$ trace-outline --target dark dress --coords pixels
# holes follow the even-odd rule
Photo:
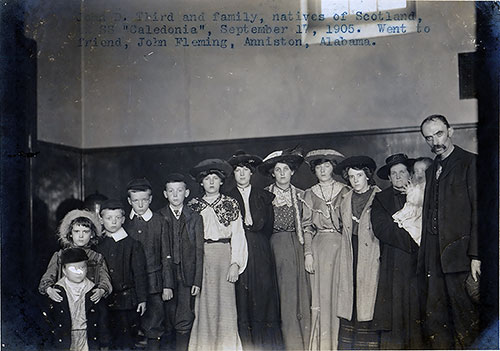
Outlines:
[[[377,194],[373,202],[371,220],[375,236],[379,239],[381,247],[380,275],[374,317],[374,322],[378,330],[381,330],[381,349],[423,349],[423,342],[420,315],[420,308],[417,290],[417,277],[416,272],[418,252],[418,246],[407,232],[394,222],[392,215],[403,207],[406,200],[406,195],[399,192],[390,187]]]
[[[248,248],[248,262],[245,271],[240,275],[236,285],[236,297],[238,317],[238,329],[244,350],[283,350],[283,342],[280,321],[280,311],[277,280],[274,259],[269,240],[272,234],[274,217],[272,202],[274,195],[265,190],[252,187],[249,198],[250,212],[254,223],[250,226],[244,225]],[[243,199],[238,189],[234,188],[227,194],[236,199],[239,204],[243,220],[245,217],[245,208]]]

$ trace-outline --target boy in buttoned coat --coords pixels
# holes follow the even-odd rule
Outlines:
[[[70,248],[62,251],[61,258],[63,276],[55,285],[62,299],[58,302],[48,298],[46,307],[43,314],[51,326],[51,331],[54,338],[53,348],[78,351],[82,350],[96,350],[108,346],[109,335],[106,323],[101,322],[104,311],[104,303],[102,299],[95,303],[91,301],[91,297],[94,293],[97,286],[86,277],[88,256],[82,248]]]
[[[146,258],[141,243],[129,236],[122,226],[125,219],[125,212],[121,201],[110,199],[103,202],[101,209],[101,222],[104,226],[106,235],[96,248],[105,258],[108,264],[110,274],[113,287],[113,292],[107,299],[109,314],[109,322],[112,339],[112,346],[115,350],[120,348],[129,349],[133,346],[133,340],[136,334],[137,318],[145,313],[146,309],[147,291]]]
[[[200,215],[184,205],[184,201],[189,195],[189,190],[186,183],[185,178],[182,174],[175,173],[167,176],[164,195],[170,203],[159,212],[166,220],[171,239],[171,265],[175,283],[174,298],[166,303],[166,313],[167,323],[170,333],[176,332],[176,350],[181,351],[187,350],[191,328],[195,317],[193,310],[195,297],[200,292],[202,281],[203,270],[204,238],[203,221]]]
[[[172,272],[169,266],[170,246],[170,239],[165,220],[161,215],[152,212],[149,207],[152,200],[152,187],[149,181],[144,178],[130,180],[127,186],[128,201],[132,208],[125,221],[124,228],[129,235],[142,244],[146,257],[148,287],[147,308],[142,318],[141,323],[144,333],[147,338],[147,345],[149,350],[159,350],[161,338],[165,331],[164,322],[165,318],[164,311],[164,301],[170,300],[173,296],[173,283]]]

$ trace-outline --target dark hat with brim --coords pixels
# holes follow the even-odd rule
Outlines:
[[[127,191],[132,190],[137,191],[141,191],[152,190],[152,187],[150,182],[145,178],[138,178],[130,181],[127,185]]]
[[[371,170],[372,174],[376,169],[376,165],[375,161],[371,158],[367,156],[352,156],[345,159],[336,166],[335,172],[338,174],[342,174],[342,171],[347,168],[354,168],[361,169],[365,167]]]
[[[301,151],[297,149],[286,149],[284,150],[278,150],[271,153],[264,158],[263,162],[259,165],[258,169],[261,173],[265,175],[269,175],[277,163],[284,163],[288,165],[293,170],[297,170],[304,161],[304,157]]]
[[[198,175],[202,173],[210,174],[211,171],[217,171],[221,173],[227,178],[232,172],[232,168],[230,164],[224,160],[220,159],[207,159],[202,161],[192,168],[189,173],[195,179],[197,179]]]
[[[333,149],[316,149],[318,150],[313,150],[307,153],[305,157],[305,162],[309,164],[309,165],[313,162],[317,160],[324,159],[337,163],[343,160],[345,156],[339,152]]]
[[[398,164],[404,164],[407,168],[410,173],[411,169],[415,161],[414,159],[410,159],[407,155],[402,153],[397,153],[399,154],[394,154],[386,158],[385,162],[387,163],[383,166],[376,172],[378,177],[385,180],[389,180],[389,175],[391,167]]]
[[[68,248],[63,251],[61,255],[61,264],[64,265],[66,264],[79,262],[86,261],[89,259],[86,253],[83,249],[79,248]]]
[[[255,168],[261,164],[262,160],[259,156],[255,155],[249,154],[242,150],[238,150],[231,156],[227,162],[234,168],[237,166],[242,164],[251,166],[251,167]]]
[[[114,199],[108,199],[101,204],[101,212],[104,210],[114,210],[119,209],[123,210],[125,209],[123,204],[121,201]]]

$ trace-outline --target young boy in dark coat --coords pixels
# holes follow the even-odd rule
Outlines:
[[[152,212],[149,207],[152,200],[152,188],[150,182],[144,178],[131,180],[127,185],[128,201],[132,208],[130,213],[126,218],[124,227],[128,234],[142,244],[146,257],[147,276],[148,280],[147,310],[141,320],[141,325],[147,340],[148,349],[153,350],[159,349],[161,337],[164,333],[164,302],[173,298],[173,282],[172,271],[169,265],[170,249],[170,239],[165,220],[161,215]]]
[[[202,282],[203,270],[204,238],[203,221],[200,215],[184,205],[184,200],[188,198],[190,192],[182,174],[174,173],[167,176],[164,193],[164,197],[168,200],[169,204],[158,212],[166,219],[171,241],[171,252],[172,270],[175,284],[173,299],[166,302],[167,331],[176,333],[176,351],[187,351],[190,333],[195,317],[193,310],[195,297],[200,291]]]
[[[102,341],[108,341],[107,325],[101,322],[100,318],[104,312],[103,300],[92,302],[91,297],[94,293],[97,286],[86,277],[88,256],[82,248],[69,248],[62,251],[60,259],[64,276],[53,286],[58,289],[62,301],[56,302],[47,297],[47,305],[43,314],[51,326],[51,331],[54,338],[53,348],[76,351],[95,350],[109,346]]]
[[[146,310],[147,289],[146,258],[141,243],[130,237],[122,227],[125,220],[125,213],[123,205],[120,201],[111,199],[105,201],[101,206],[101,221],[105,227],[106,236],[97,247],[97,251],[103,254],[108,264],[113,287],[113,292],[107,299],[109,311],[109,322],[113,339],[112,348],[123,348],[127,349],[133,347],[134,331],[137,323],[138,313],[142,316]]]

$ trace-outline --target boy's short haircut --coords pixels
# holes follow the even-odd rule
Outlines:
[[[172,173],[166,176],[165,187],[166,189],[167,184],[170,183],[181,183],[181,182],[185,184],[187,189],[187,182],[185,176],[179,173]]]
[[[100,211],[101,215],[104,210],[121,210],[121,211],[124,216],[125,212],[125,209],[122,202],[118,200],[114,199],[108,199],[102,203]]]

